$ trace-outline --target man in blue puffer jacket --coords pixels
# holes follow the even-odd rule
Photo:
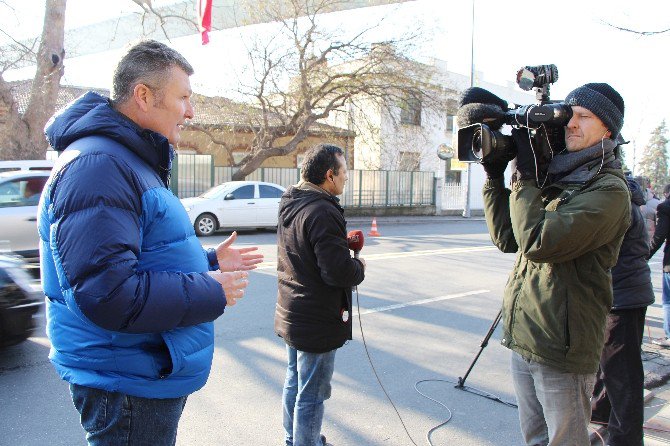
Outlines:
[[[168,188],[173,149],[185,120],[193,117],[189,77],[194,71],[181,55],[160,42],[144,41],[129,49],[115,69],[111,100],[89,91],[51,119],[45,131],[51,146],[61,153],[41,197],[38,220],[43,285],[47,300],[47,332],[52,345],[49,357],[61,377],[68,383],[90,445],[174,445],[178,422],[188,395],[202,387],[208,378],[213,355],[213,321],[245,293],[248,272],[263,259],[251,249],[231,249],[236,233],[215,249],[205,251],[198,241],[181,202]]]

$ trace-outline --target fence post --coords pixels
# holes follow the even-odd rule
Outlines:
[[[178,153],[173,159],[171,172],[170,177],[171,178],[170,185],[171,190],[175,196],[179,197],[178,185],[179,171],[179,164],[178,160],[179,156]]]
[[[213,187],[215,184],[215,168],[214,164],[213,157],[214,156],[210,155],[210,187]]]
[[[413,196],[414,192],[413,185],[414,175],[414,171],[411,171],[410,174],[410,196],[409,205],[412,206],[413,204]]]
[[[358,206],[359,208],[362,207],[362,177],[363,171],[361,170],[359,170],[359,179],[358,183],[359,189],[359,202]]]
[[[386,172],[386,187],[385,206],[388,207],[389,205],[389,200],[390,182],[390,178],[389,180],[390,175],[390,171],[388,169]]]

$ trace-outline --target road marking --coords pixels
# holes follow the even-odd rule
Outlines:
[[[467,292],[448,295],[424,299],[408,302],[369,309],[360,311],[361,315],[394,310],[411,306],[421,305],[438,301],[447,300],[490,292],[490,290],[476,290]]]
[[[395,252],[379,254],[362,255],[366,261],[372,260],[387,259],[411,257],[437,255],[462,253],[498,250],[495,246],[475,246],[473,247],[467,247],[449,248],[430,250]],[[271,262],[263,262],[261,266],[256,269],[259,270],[276,269],[277,261]]]

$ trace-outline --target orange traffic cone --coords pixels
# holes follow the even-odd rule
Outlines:
[[[369,233],[368,232],[368,236],[381,236],[381,235],[378,231],[377,226],[376,217],[373,217],[373,219],[371,229]]]

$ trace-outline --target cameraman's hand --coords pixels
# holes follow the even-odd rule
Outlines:
[[[504,173],[509,162],[511,160],[515,157],[515,152],[512,150],[510,150],[501,155],[496,157],[492,157],[492,159],[486,160],[481,163],[489,179],[497,179],[503,177]]]
[[[226,306],[234,306],[238,299],[244,297],[245,289],[248,285],[248,273],[243,271],[229,272],[211,271],[207,273],[218,282],[222,287],[224,291],[227,303]]]
[[[514,173],[513,174],[514,181],[532,179],[536,179],[536,167],[534,153],[529,140],[529,130],[524,128],[518,129],[512,129],[512,137],[517,148],[517,154],[515,162],[513,166]]]
[[[487,178],[492,179],[497,179],[503,177],[506,168],[509,161],[502,161],[498,160],[491,162],[482,162],[482,165],[486,173]]]

